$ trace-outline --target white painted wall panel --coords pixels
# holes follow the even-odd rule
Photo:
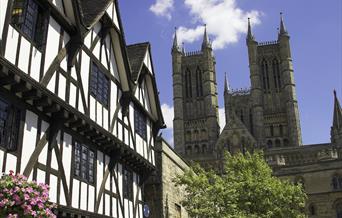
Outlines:
[[[105,108],[103,108],[103,128],[107,130],[109,130],[109,123],[107,122],[109,122],[108,118],[109,114],[108,116],[108,110]]]
[[[31,69],[30,76],[37,81],[39,81],[41,65],[41,60],[42,56],[40,51],[37,48],[33,47],[32,55],[31,60]]]
[[[47,160],[48,144],[46,144],[42,150],[38,160],[39,162],[46,165]],[[44,121],[42,121],[41,128],[41,133],[40,137],[42,138],[46,131],[48,127],[48,123],[47,123]]]
[[[58,95],[61,99],[65,100],[66,92],[66,78],[61,74],[59,74],[58,90]]]
[[[57,203],[57,186],[58,180],[57,182],[57,177],[53,175],[50,175],[50,184],[49,197],[51,202],[56,203]]]
[[[71,83],[70,84],[70,90],[69,103],[71,106],[76,107],[76,99],[77,91],[76,86]]]
[[[64,171],[65,171],[66,179],[68,187],[70,187],[70,182],[71,168],[72,150],[72,137],[68,134],[64,133],[63,140],[63,148],[62,159]]]
[[[105,155],[105,167],[107,170],[109,166],[108,166],[110,161],[110,157],[107,155]],[[110,190],[110,178],[109,175],[105,183],[105,189]]]
[[[110,102],[110,106],[111,112],[110,111],[111,116],[110,117],[110,121],[112,121],[116,108],[117,104],[117,87],[115,83],[113,82],[112,81],[110,86],[111,88]]]
[[[142,204],[139,204],[139,218],[143,218],[143,208]]]
[[[97,102],[97,106],[96,110],[97,108],[96,122],[101,126],[102,126],[103,116],[102,109],[103,107],[101,103]]]
[[[104,162],[104,154],[102,152],[98,151],[97,152],[97,191],[99,190],[103,179]],[[101,206],[103,202],[103,197],[101,196],[100,202],[100,206],[99,213],[102,214],[103,212],[103,207]],[[97,194],[96,195],[97,197]]]
[[[144,63],[147,68],[148,68],[149,72],[153,75],[153,73],[151,61],[149,52],[148,52],[145,57],[144,59]]]
[[[103,66],[105,66],[106,69],[108,69],[108,66],[106,56],[106,51],[105,46],[102,46],[101,53],[101,62]],[[108,38],[107,36],[105,40],[107,41],[107,37]]]
[[[117,28],[120,30],[119,22],[118,19],[118,15],[117,10],[115,6],[115,3],[114,6],[114,14],[113,21]]]
[[[124,215],[125,217],[129,217],[129,201],[126,199],[124,199]]]
[[[27,110],[26,113],[24,129],[23,141],[22,150],[26,152],[22,152],[21,159],[21,172],[22,174],[35,148],[36,144],[37,130],[37,126],[38,116],[30,111]]]
[[[5,58],[13,64],[15,64],[16,58],[17,48],[19,33],[10,25],[8,29],[8,32],[6,44]]]
[[[118,209],[117,205],[118,203],[116,198],[112,198],[112,213],[113,217],[117,217],[117,207]]]
[[[130,138],[129,132],[127,128],[124,128],[124,134],[125,138],[124,141],[126,145],[129,145],[129,136]],[[133,145],[132,143],[130,147],[132,147],[134,149]]]
[[[0,7],[1,11],[0,16],[0,39],[2,39],[2,35],[4,27],[5,18],[6,16],[6,12],[7,8],[8,0],[1,0],[0,3]]]
[[[82,83],[85,95],[85,96],[89,96],[88,95],[89,79],[90,68],[89,70],[90,59],[88,55],[84,52],[82,52],[82,56],[81,69],[81,75]],[[88,35],[90,39],[90,34],[88,34]],[[88,98],[86,97],[86,102]],[[88,102],[85,103],[88,104]]]
[[[44,183],[45,185],[45,172],[39,169],[37,169],[37,183]]]
[[[60,194],[59,203],[61,205],[66,206],[66,199],[64,191],[63,186],[62,180],[60,180],[59,184],[61,188],[60,190]]]
[[[81,95],[81,90],[79,90],[79,94],[78,105],[78,110],[82,113],[84,113],[84,109],[83,102]]]
[[[0,174],[2,171],[3,167],[4,153],[1,149],[0,151]]]
[[[122,142],[123,140],[123,135],[122,124],[120,123],[118,123],[118,136],[117,136]]]
[[[100,60],[100,50],[101,40],[99,40],[96,44],[94,48],[93,53],[98,60]],[[93,35],[93,41],[97,35],[99,35],[101,28],[102,24],[101,26],[101,23],[98,22],[94,27],[93,30],[94,30]]]
[[[93,212],[94,212],[94,207],[95,205],[94,206],[95,199],[94,201],[95,195],[95,190],[94,186],[89,185],[89,190],[88,205],[88,211]]]
[[[80,209],[85,210],[87,209],[87,199],[88,195],[87,190],[87,184],[83,182],[81,182],[81,196]]]
[[[90,118],[95,121],[96,109],[96,101],[94,97],[90,96],[89,109],[90,107]]]
[[[119,191],[121,195],[121,199],[123,203],[123,196],[122,189],[123,191],[122,186],[123,188],[122,184],[123,180],[122,182],[122,165],[120,164],[118,164],[118,169],[117,173],[118,185],[120,187],[117,187],[118,193]]]
[[[73,183],[72,196],[72,207],[77,208],[78,208],[79,202],[79,182],[80,184],[79,180],[73,179]]]
[[[77,76],[76,69],[77,68],[73,67],[71,69],[71,77],[77,81]]]
[[[113,19],[113,3],[111,3],[109,7],[108,7],[106,11],[110,18]]]
[[[23,37],[21,39],[20,47],[20,51],[18,63],[19,70],[20,68],[23,72],[28,73],[29,58],[30,54],[30,49],[31,45],[30,42]]]
[[[51,159],[51,168],[57,170],[59,170],[58,165],[56,153],[56,152],[55,148],[52,152]],[[61,148],[60,143],[61,143],[60,136],[60,130],[57,135],[57,145],[59,149]]]
[[[133,218],[133,202],[131,201],[129,201],[129,206],[128,211],[129,209],[129,213],[130,215],[128,216]]]
[[[131,130],[134,137],[135,132],[134,117],[134,104],[132,103],[130,103],[129,114],[129,118],[130,120]]]
[[[49,67],[54,59],[57,55],[58,54],[58,50],[60,34],[60,25],[50,16],[49,26],[48,28],[47,41],[46,52],[47,50],[45,57],[44,72],[46,72]]]
[[[110,214],[110,196],[107,194],[105,194],[105,215],[109,216]]]
[[[55,93],[55,87],[56,83],[55,85],[56,81],[56,73],[54,73],[54,74],[51,78],[47,86],[47,89],[53,93]]]
[[[91,44],[91,39],[92,41],[91,36],[91,30],[86,36],[84,40],[84,46],[85,44],[87,48],[90,48]]]

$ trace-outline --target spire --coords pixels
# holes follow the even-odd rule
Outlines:
[[[203,38],[202,49],[206,48],[210,48],[211,47],[210,42],[208,37],[206,23],[204,26],[204,34]]]
[[[283,19],[283,15],[281,11],[280,16],[280,20],[281,18],[280,23],[279,34],[282,35],[287,35],[288,33],[285,27],[285,25]]]
[[[173,43],[172,51],[179,51],[180,50],[179,47],[177,37],[177,27],[175,27],[175,32],[174,36]]]
[[[227,77],[227,73],[225,73],[224,88],[224,93],[228,93],[230,89],[229,84]]]
[[[342,129],[342,111],[339,101],[337,97],[336,90],[334,90],[334,107],[333,124],[333,128],[338,129]]]
[[[250,22],[250,18],[248,18],[248,29],[247,36],[247,40],[254,40],[254,36],[253,36]]]

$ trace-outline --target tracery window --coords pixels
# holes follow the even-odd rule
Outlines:
[[[270,86],[269,81],[268,66],[267,61],[264,59],[262,62],[262,71],[263,85],[264,93],[265,93],[269,92]]]
[[[185,74],[185,86],[186,96],[187,98],[191,98],[192,96],[192,92],[191,77],[191,71],[188,69],[186,69]]]
[[[86,146],[80,143],[76,142],[75,144],[75,148],[74,169],[74,175],[79,178],[85,181],[90,183],[94,183],[95,160],[95,153],[90,149]]]
[[[203,92],[202,79],[202,73],[200,69],[198,68],[200,67],[197,67],[196,74],[196,87],[197,97],[203,96]]]
[[[336,217],[338,218],[342,218],[342,202],[338,202],[335,206],[336,213]]]
[[[35,43],[39,48],[45,44],[48,20],[43,8],[34,0],[15,0],[13,4],[12,15],[12,24],[16,27],[21,30],[23,34]]]
[[[94,97],[96,100],[100,102],[103,106],[108,107],[109,91],[109,81],[105,74],[103,73],[95,63],[92,63],[91,77],[90,80],[90,92]]]
[[[273,73],[274,85],[277,92],[280,92],[281,86],[280,71],[279,67],[279,63],[277,59],[274,59],[272,63]]]
[[[18,137],[20,123],[21,111],[0,98],[0,147],[1,147],[9,151],[13,151],[17,149]]]
[[[314,204],[310,204],[308,208],[310,216],[311,215],[316,215],[316,209]]]

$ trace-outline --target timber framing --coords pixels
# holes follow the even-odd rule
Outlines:
[[[151,172],[156,168],[139,154],[119,140],[116,137],[80,112],[76,110],[42,86],[36,81],[20,70],[5,59],[0,56],[0,63],[1,69],[0,76],[0,85],[6,89],[10,90],[15,89],[16,91],[16,95],[30,105],[37,107],[37,109],[49,117],[57,114],[61,115],[60,119],[63,119],[63,125],[76,131],[97,145],[100,150],[110,154],[114,152],[119,154],[119,162],[124,163],[137,172]]]

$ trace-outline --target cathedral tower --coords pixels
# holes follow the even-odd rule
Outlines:
[[[251,94],[253,117],[253,134],[259,145],[267,146],[267,148],[289,146],[298,146],[302,145],[298,106],[297,102],[294,77],[290,47],[289,36],[284,23],[282,15],[281,15],[279,32],[277,41],[257,43],[253,35],[250,25],[248,25],[247,44],[249,56],[250,75],[251,83]]]
[[[219,136],[218,105],[216,77],[215,68],[215,60],[210,42],[205,28],[201,51],[187,52],[180,49],[177,39],[177,34],[175,33],[172,51],[173,79],[174,111],[174,138],[175,150],[184,157],[189,160],[193,160],[207,163],[215,159],[215,151],[214,146]]]

